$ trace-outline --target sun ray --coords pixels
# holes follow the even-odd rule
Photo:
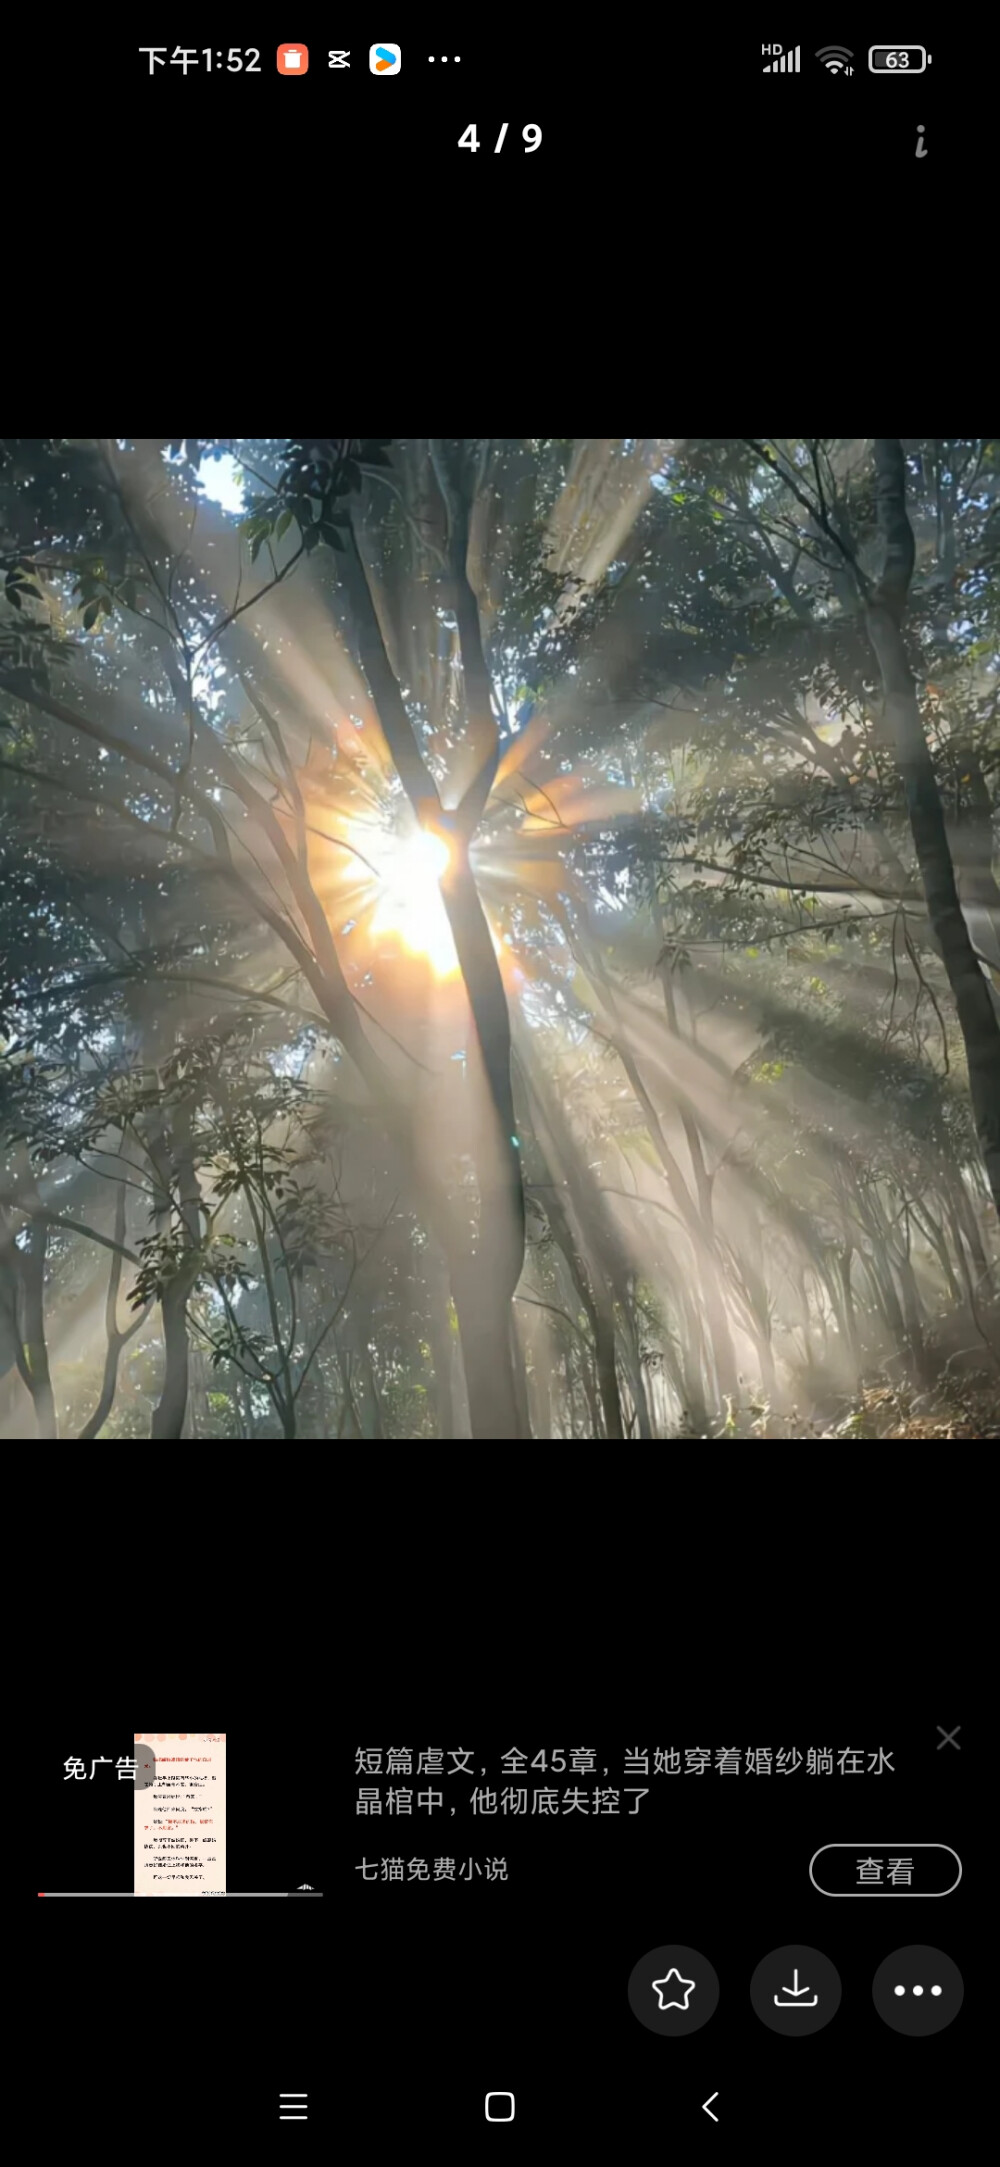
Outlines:
[[[449,850],[443,836],[417,829],[413,832],[391,835],[382,846],[373,844],[373,860],[380,873],[377,897],[369,928],[372,938],[395,937],[410,954],[427,958],[436,977],[446,979],[459,971],[454,942],[441,894],[440,882],[449,865]]]

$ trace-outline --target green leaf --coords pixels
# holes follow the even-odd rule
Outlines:
[[[277,541],[282,538],[292,521],[292,512],[287,508],[280,515],[277,521],[275,532]]]
[[[101,603],[99,599],[88,603],[83,615],[83,625],[86,630],[92,629],[101,613]]]

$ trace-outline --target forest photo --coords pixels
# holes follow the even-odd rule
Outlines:
[[[56,439],[0,439],[0,1435],[43,1440],[617,1441],[961,1438],[1000,1435],[1000,677],[1000,444],[991,439]]]

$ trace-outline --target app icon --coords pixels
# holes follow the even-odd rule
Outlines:
[[[300,44],[283,44],[277,48],[277,68],[280,73],[294,75],[303,75],[308,71],[309,61],[308,47]]]
[[[369,60],[371,72],[385,75],[400,73],[401,59],[401,47],[397,45],[380,43],[370,47]]]

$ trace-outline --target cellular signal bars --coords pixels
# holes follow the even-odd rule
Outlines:
[[[763,67],[762,72],[801,72],[801,48],[798,46],[792,50],[769,62]]]

